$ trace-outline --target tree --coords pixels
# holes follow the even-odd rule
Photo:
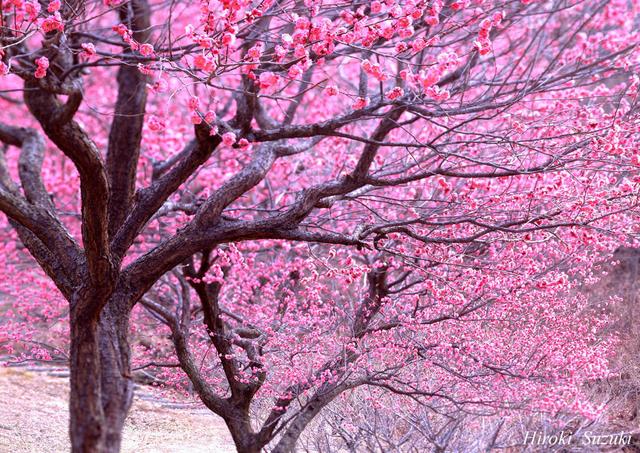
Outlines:
[[[382,451],[397,449],[394,436],[406,437],[407,429],[388,422],[398,418],[403,407],[408,413],[421,414],[420,405],[449,420],[457,419],[452,414],[496,415],[520,409],[550,412],[567,409],[585,418],[598,414],[600,407],[583,396],[581,386],[588,381],[609,376],[608,360],[616,343],[600,336],[608,320],[586,316],[586,299],[569,294],[578,281],[570,283],[566,273],[558,270],[558,257],[539,257],[524,270],[525,260],[511,258],[511,253],[520,255],[521,247],[500,244],[500,253],[476,254],[466,245],[455,247],[432,246],[424,259],[430,264],[390,259],[381,254],[324,251],[317,245],[310,257],[305,247],[288,248],[272,242],[205,252],[172,275],[164,277],[141,301],[161,326],[140,320],[137,327],[172,339],[173,349],[158,342],[148,342],[136,361],[141,368],[164,370],[154,376],[161,383],[185,390],[191,387],[207,407],[224,419],[240,452],[257,452],[268,446],[275,452],[292,452],[299,438],[322,411],[333,404],[338,419],[334,431],[349,424],[365,431],[364,441],[375,439],[364,420],[387,419],[377,429],[386,431],[390,443]],[[359,433],[347,433],[345,444],[358,452]],[[495,263],[492,256],[498,256],[512,264]],[[501,241],[494,241],[487,246],[494,249]],[[570,262],[577,269],[575,256]]]
[[[117,451],[132,392],[129,334],[130,312],[157,281],[177,266],[226,244],[263,240],[328,244],[409,258],[436,246],[454,253],[484,253],[485,248],[518,237],[557,249],[552,240],[563,229],[570,232],[568,251],[599,239],[593,228],[608,228],[614,215],[635,206],[633,170],[639,161],[634,145],[638,80],[633,75],[638,42],[632,23],[636,7],[613,1],[500,1],[322,2],[222,1],[149,4],[146,0],[91,2],[13,0],[2,5],[2,103],[11,115],[1,123],[0,208],[24,245],[69,303],[71,390],[71,437],[74,451]]]

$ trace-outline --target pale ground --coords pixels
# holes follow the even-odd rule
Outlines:
[[[63,453],[69,451],[67,436],[67,398],[68,390],[67,379],[49,376],[41,372],[35,373],[16,368],[0,368],[0,453]],[[125,429],[122,453],[235,453],[230,436],[222,420],[204,409],[183,409],[165,408],[158,402],[152,402],[135,399]]]

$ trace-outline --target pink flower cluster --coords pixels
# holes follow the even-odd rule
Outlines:
[[[121,23],[112,27],[112,30],[116,32],[122,38],[124,42],[128,44],[133,51],[139,51],[142,56],[151,58],[155,56],[155,51],[153,45],[146,43],[140,44],[133,38],[132,33],[125,25]]]
[[[490,35],[491,29],[495,26],[499,26],[503,18],[503,12],[495,12],[491,17],[491,19],[486,18],[481,21],[479,35],[478,39],[474,41],[474,46],[478,51],[480,55],[484,55],[488,54],[491,50],[491,44]]]
[[[46,73],[48,68],[49,68],[49,61],[47,57],[43,56],[35,60],[35,62],[37,66],[37,68],[35,72],[35,77],[39,79],[46,77]]]
[[[42,30],[46,33],[56,31],[60,31],[60,32],[64,31],[64,25],[61,18],[60,14],[57,10],[55,13],[43,19],[40,25]]]
[[[91,57],[96,55],[96,51],[95,46],[93,43],[82,43],[81,46],[83,50],[80,54],[82,58],[89,59]]]

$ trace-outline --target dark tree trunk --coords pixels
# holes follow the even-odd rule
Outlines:
[[[232,437],[238,453],[260,453],[264,444],[259,442],[259,440],[256,435],[252,430],[250,424],[250,420],[246,411],[237,411],[237,413],[228,418],[225,418],[225,421]]]
[[[260,446],[255,442],[254,437],[255,437],[252,432],[246,433],[239,433],[235,432],[237,433],[232,433],[232,437],[238,453],[260,453],[262,450]]]
[[[71,322],[70,391],[70,436],[73,453],[106,453],[105,446],[106,422],[101,399],[100,358],[98,324],[98,320],[90,317],[72,315]]]
[[[290,423],[275,446],[271,451],[273,453],[292,453],[295,451],[296,443],[304,430],[319,412],[337,396],[349,387],[345,385],[337,385],[339,386],[321,388],[313,399],[305,405]]]
[[[315,413],[304,413],[299,415],[285,432],[278,442],[276,446],[273,448],[272,453],[293,453],[297,442],[300,436],[307,425],[315,415]]]
[[[71,354],[70,373],[71,377],[70,406],[70,434],[73,453],[118,453],[120,449],[125,418],[131,405],[133,393],[133,386],[130,370],[130,349],[127,339],[129,312],[127,304],[120,298],[112,298],[103,310],[99,320],[89,316],[79,316],[72,313],[71,326]]]
[[[240,444],[236,442],[235,443],[236,449],[238,453],[259,453],[262,451],[261,448],[251,444]]]
[[[129,327],[129,310],[124,300],[116,298],[111,300],[102,312],[99,325],[99,344],[100,348],[102,405],[105,416],[105,444],[107,452],[118,452],[120,448],[124,423],[132,402],[133,394],[133,382],[131,378],[130,359],[130,349],[127,336]]]

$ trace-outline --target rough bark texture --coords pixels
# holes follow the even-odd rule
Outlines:
[[[123,426],[132,402],[133,394],[133,382],[131,377],[130,358],[130,349],[127,336],[129,315],[126,299],[112,298],[103,311],[101,315],[99,326],[100,360],[102,403],[105,416],[106,434],[105,440],[107,451],[118,452],[120,448]]]
[[[70,385],[70,434],[73,453],[106,453],[105,447],[106,423],[101,397],[100,358],[98,324],[98,319],[80,314],[72,314],[71,327]]]
[[[264,444],[259,442],[251,428],[248,413],[238,412],[240,413],[231,413],[230,416],[225,418],[225,422],[229,430],[239,453],[260,453]]]
[[[110,182],[109,234],[112,238],[121,226],[130,208],[135,190],[135,182],[137,166],[139,157],[147,95],[146,89],[147,77],[135,66],[124,65],[119,68],[117,77],[118,89],[118,95],[114,112],[114,119],[111,125],[106,161],[106,169]],[[138,42],[145,43],[150,37],[150,9],[146,0],[135,0],[127,3],[120,7],[120,17],[123,22],[130,24],[134,37]],[[133,54],[130,49],[125,49],[123,54],[124,58]]]
[[[77,309],[72,313],[71,332],[71,349],[70,432],[73,452],[112,453],[120,451],[124,423],[132,402],[133,390],[130,369],[130,350],[127,337],[129,315],[128,300],[121,296],[115,296],[110,298],[101,314],[99,320]],[[101,296],[93,294],[94,299]]]

